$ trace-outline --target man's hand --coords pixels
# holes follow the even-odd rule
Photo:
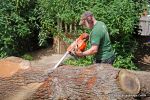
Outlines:
[[[82,52],[78,50],[78,51],[75,52],[75,55],[79,57],[84,57],[83,52]]]

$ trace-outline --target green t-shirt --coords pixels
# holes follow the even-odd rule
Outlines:
[[[113,56],[114,54],[113,49],[112,49],[110,40],[106,25],[102,22],[101,21],[97,21],[93,28],[91,32],[90,39],[90,44],[93,45],[98,45],[99,47],[98,46],[98,50],[97,54],[95,54],[94,58],[98,60],[105,60]]]

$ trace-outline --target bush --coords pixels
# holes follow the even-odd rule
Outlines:
[[[26,60],[31,60],[29,61],[33,60],[33,58],[30,54],[25,54],[22,56],[21,57]]]
[[[89,56],[85,58],[81,58],[75,59],[77,58],[71,58],[64,61],[64,64],[69,65],[80,66],[84,67],[92,64],[93,62],[92,63],[92,58],[93,57]]]
[[[37,47],[38,45],[38,29],[39,31],[38,26],[37,21],[38,23],[34,9],[36,3],[32,0],[1,0],[0,3],[0,41],[0,57],[11,56],[11,55],[15,56],[19,56],[23,54],[28,51],[32,51],[36,44]]]

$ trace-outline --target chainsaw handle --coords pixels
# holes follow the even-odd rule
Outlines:
[[[70,52],[74,50],[78,50],[78,49],[83,52],[85,50],[86,46],[86,42],[89,38],[89,35],[86,33],[81,34],[68,48],[67,49],[68,52]]]

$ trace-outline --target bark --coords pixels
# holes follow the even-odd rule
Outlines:
[[[56,100],[132,100],[143,99],[141,100],[148,99],[150,92],[150,73],[146,72],[141,72],[129,71],[122,69],[116,69],[111,66],[112,65],[107,65],[101,64],[103,65],[93,65],[87,68],[81,68],[77,67],[77,68],[62,66],[52,72],[54,73],[50,73],[48,78],[46,79],[44,83],[32,97],[32,99],[39,100],[45,99]]]
[[[150,92],[150,73],[148,72],[136,71],[131,71],[122,69],[118,69],[114,68],[110,65],[104,64],[97,64],[87,67],[77,67],[65,66],[61,66],[47,74],[47,69],[42,70],[35,68],[29,70],[31,71],[25,71],[17,74],[13,77],[8,79],[0,79],[0,81],[4,84],[0,84],[0,91],[3,89],[3,92],[0,92],[0,97],[3,100],[145,100],[149,100]],[[8,83],[11,83],[4,87],[7,88],[9,87],[9,90],[13,89],[14,90],[19,90],[17,91],[13,91],[13,93],[5,90],[3,85],[7,82]],[[13,84],[10,82],[14,82]],[[16,99],[16,97],[18,98],[20,99]],[[24,91],[23,93],[21,92]]]

